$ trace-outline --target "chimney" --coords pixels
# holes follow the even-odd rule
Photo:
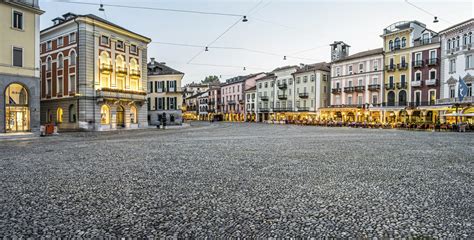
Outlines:
[[[159,62],[161,63],[159,64],[166,65],[166,62]]]
[[[57,18],[52,19],[54,25],[57,25],[63,23],[65,20],[64,19],[60,17],[55,17]]]

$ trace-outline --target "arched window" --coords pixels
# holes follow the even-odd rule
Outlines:
[[[407,103],[407,98],[406,91],[403,90],[399,92],[399,106],[405,106]]]
[[[448,50],[451,49],[451,39],[448,39],[447,44],[447,48]]]
[[[77,56],[75,51],[73,50],[71,50],[69,54],[69,65],[76,65],[76,60]]]
[[[391,39],[389,42],[389,49],[392,50],[393,48],[393,42]]]
[[[135,106],[131,106],[130,111],[130,121],[132,124],[136,124],[138,122],[137,119],[137,110]]]
[[[470,45],[473,41],[472,32],[469,32],[468,42]]]
[[[30,119],[29,100],[28,91],[21,84],[13,83],[8,85],[5,91],[5,126],[7,132],[17,132],[26,131],[30,130]]]
[[[101,124],[106,125],[104,124],[109,124],[110,122],[110,110],[108,106],[104,104],[103,106],[102,104],[101,111]]]
[[[467,32],[465,35],[464,33],[463,40],[463,45],[467,45],[468,43],[468,37]]]
[[[138,80],[140,76],[139,67],[136,59],[134,58],[133,57],[130,61],[130,89],[134,90],[138,90],[139,88],[139,80]]]
[[[125,77],[127,73],[127,70],[126,70],[123,57],[120,55],[118,55],[115,62],[116,64],[116,87],[120,89],[125,89]]]
[[[71,104],[69,107],[69,122],[74,123],[76,122],[76,109],[74,104]]]
[[[63,121],[63,109],[59,107],[57,110],[56,121],[58,123],[62,123]]]
[[[403,37],[401,43],[402,48],[406,47],[406,39],[407,38]]]
[[[461,37],[457,36],[456,41],[456,47],[459,47],[460,45],[460,38]]]
[[[58,53],[57,63],[58,69],[62,69],[64,66],[64,60],[63,55],[61,52],[59,55]]]
[[[52,69],[52,60],[51,56],[48,56],[46,62],[46,71],[51,71]]]
[[[101,83],[101,87],[106,88],[110,87],[110,70],[111,70],[109,54],[105,51],[103,51],[100,56],[100,64],[101,74],[100,79]]]
[[[388,92],[387,96],[388,102],[388,106],[394,106],[395,104],[395,93],[393,91],[389,91],[391,92]]]
[[[396,49],[400,48],[400,39],[397,37],[394,42],[395,47]]]

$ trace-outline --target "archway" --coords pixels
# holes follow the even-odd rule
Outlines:
[[[395,106],[395,93],[393,91],[389,91],[391,92],[388,92],[387,97],[387,105],[390,106]]]
[[[6,132],[24,132],[30,130],[30,119],[29,98],[28,91],[21,85],[16,83],[12,83],[6,88],[5,93],[5,109],[6,111],[5,118]]]
[[[117,127],[125,127],[124,110],[124,109],[121,105],[117,106],[116,113],[116,119]]]
[[[402,90],[399,93],[399,105],[402,106],[406,106],[407,104],[407,96],[406,91]]]

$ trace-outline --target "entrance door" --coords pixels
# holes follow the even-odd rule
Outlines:
[[[30,118],[29,114],[28,93],[22,85],[14,83],[8,86],[5,92],[5,108],[6,112],[5,117],[5,124],[7,132],[22,132],[30,130]]]
[[[124,111],[123,107],[119,106],[117,108],[117,127],[125,127],[124,115]]]

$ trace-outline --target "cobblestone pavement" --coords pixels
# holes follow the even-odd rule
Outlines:
[[[36,237],[67,236],[91,237],[96,236],[179,237],[321,237],[413,237],[428,236],[444,238],[473,238],[473,183],[474,134],[419,132],[391,130],[336,128],[284,125],[213,123],[200,123],[199,126],[183,129],[112,132],[106,133],[70,133],[59,136],[26,141],[0,142],[0,236]]]

